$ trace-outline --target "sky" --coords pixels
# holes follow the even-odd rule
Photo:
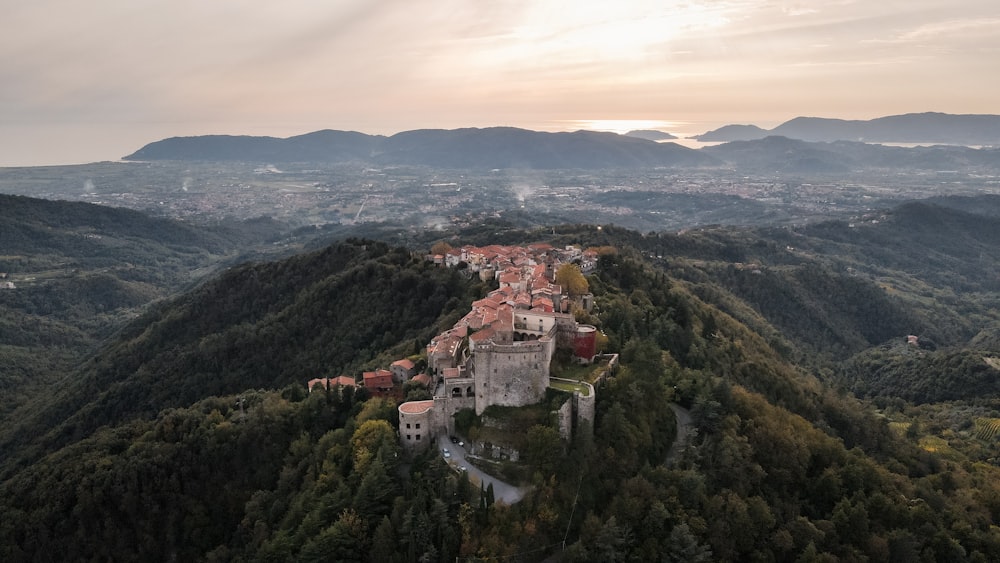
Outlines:
[[[799,115],[859,119],[913,112],[1000,114],[1000,3],[995,0],[381,0],[87,0],[0,0],[0,167],[69,164],[119,159],[148,143],[167,137],[212,134],[291,136],[322,129],[354,130],[372,134],[391,134],[409,129],[508,126],[547,131],[657,129],[683,136],[698,134],[732,122],[770,128]]]

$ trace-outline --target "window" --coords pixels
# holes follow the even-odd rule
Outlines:
[[[407,434],[406,437],[407,440],[411,440],[411,435],[409,434]]]
[[[410,429],[411,428],[411,424],[409,423],[407,423],[406,426],[407,429]]]
[[[420,429],[420,423],[416,423],[415,425],[415,429]]]
[[[421,440],[421,436],[420,434],[416,434],[416,440],[419,441]]]

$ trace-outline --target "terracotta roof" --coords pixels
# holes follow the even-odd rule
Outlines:
[[[456,378],[460,376],[460,369],[456,367],[454,368],[446,368],[442,370],[443,377],[447,379],[452,378]]]
[[[487,326],[493,323],[497,318],[497,310],[489,309],[484,312],[482,320],[482,326]]]
[[[470,340],[477,342],[483,342],[487,341],[491,339],[494,333],[494,328],[488,327],[474,333],[470,336]]]
[[[364,386],[367,388],[373,388],[377,389],[382,388],[389,388],[393,387],[391,372],[384,370],[378,370],[375,372],[364,372],[363,375]]]
[[[345,376],[341,376],[337,377],[335,383],[342,386],[357,386],[357,383],[354,377]]]
[[[431,380],[430,376],[422,373],[415,376],[410,380],[426,386],[430,384]]]
[[[329,378],[315,378],[307,381],[307,389],[311,391],[316,384],[322,384],[327,389],[329,385]]]
[[[398,366],[404,369],[409,370],[414,368],[415,364],[410,360],[405,358],[396,361],[391,364],[391,366]]]
[[[434,400],[426,400],[422,401],[411,401],[403,403],[398,407],[399,413],[410,414],[421,414],[433,408],[434,404]]]
[[[328,389],[333,386],[357,386],[355,379],[351,377],[343,375],[335,378],[316,378],[311,380],[307,383],[307,387],[310,391],[316,384],[321,384]]]
[[[463,320],[468,327],[473,330],[477,330],[481,329],[484,325],[484,314],[474,311],[463,317]]]

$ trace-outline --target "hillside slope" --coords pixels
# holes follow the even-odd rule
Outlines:
[[[303,390],[300,383],[316,375],[336,375],[417,350],[439,327],[450,326],[484,288],[451,269],[437,268],[380,242],[352,240],[285,260],[240,266],[139,318],[19,426],[4,431],[0,510],[0,555],[5,561],[107,559],[286,561],[408,561],[464,558],[588,561],[997,560],[1000,554],[1000,470],[981,458],[924,445],[919,424],[900,432],[898,421],[828,384],[835,361],[936,312],[908,289],[892,295],[881,280],[848,273],[879,252],[875,247],[904,233],[938,251],[941,267],[965,255],[949,250],[954,243],[991,245],[994,235],[954,210],[916,203],[862,229],[833,223],[796,231],[708,230],[669,235],[576,225],[547,232],[553,244],[577,243],[604,247],[589,281],[596,307],[577,316],[602,330],[623,366],[597,390],[595,425],[568,442],[544,424],[528,429],[521,465],[532,490],[522,503],[505,507],[446,465],[434,447],[426,455],[405,458],[397,445],[395,402]],[[971,270],[957,277],[919,267],[916,249],[881,267],[879,276],[914,277],[956,296],[946,307],[968,306],[989,282]],[[673,437],[670,401],[689,408],[697,432],[678,460],[664,463]],[[778,296],[821,321],[796,324],[756,295]],[[795,351],[824,351],[824,334],[840,335],[842,344],[819,369]],[[988,405],[981,404],[978,427],[989,428]],[[536,242],[540,233],[520,233],[521,243]]]
[[[27,446],[41,453],[88,436],[101,425],[121,423],[136,417],[149,417],[166,408],[187,406],[202,398],[257,388],[278,388],[326,375],[353,374],[382,351],[402,343],[406,354],[413,353],[413,342],[429,340],[440,316],[455,312],[461,304],[470,302],[478,289],[453,271],[430,267],[401,249],[391,250],[380,242],[347,242],[278,262],[249,264],[233,267],[218,278],[174,300],[160,304],[123,329],[115,339],[54,392],[0,434],[0,449],[9,460],[12,452]]]
[[[88,204],[0,195],[0,238],[3,242],[0,270],[13,288],[0,290],[0,350],[6,367],[0,374],[0,421],[35,393],[52,384],[94,351],[98,343],[153,301],[189,288],[200,276],[212,271],[219,263],[232,259],[247,247],[275,236],[280,226],[268,221],[208,227],[151,217],[138,212]]]

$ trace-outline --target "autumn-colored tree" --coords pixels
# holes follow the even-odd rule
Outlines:
[[[556,273],[555,282],[561,286],[567,294],[573,297],[583,295],[589,292],[589,283],[577,265],[571,263],[567,263],[560,266]]]
[[[394,446],[396,441],[394,428],[386,420],[368,420],[359,426],[352,435],[351,442],[356,472],[363,473],[374,459],[378,451],[383,445]]]
[[[432,246],[430,251],[432,255],[444,255],[453,248],[451,245],[443,241],[439,241]]]
[[[596,252],[599,256],[608,255],[613,255],[618,253],[617,249],[613,246],[606,245],[604,246],[591,247],[586,250]]]

